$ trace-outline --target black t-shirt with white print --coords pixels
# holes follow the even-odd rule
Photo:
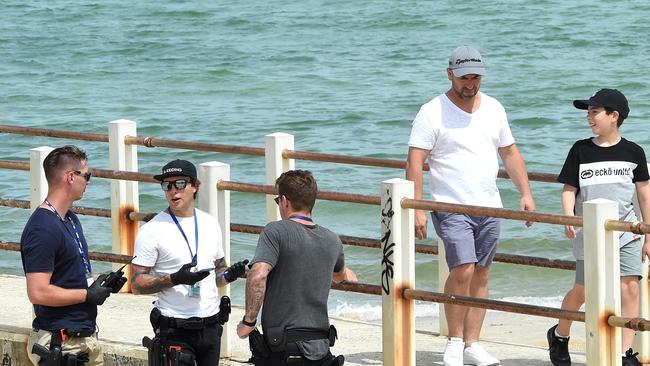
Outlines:
[[[558,177],[558,182],[570,185],[577,188],[574,211],[576,216],[582,216],[582,206],[583,202],[599,198],[613,200],[619,204],[619,220],[632,221],[637,221],[632,201],[635,190],[635,182],[646,181],[650,179],[646,157],[642,147],[622,137],[620,142],[612,146],[602,147],[595,144],[592,139],[586,139],[575,142],[569,152],[563,167]],[[621,246],[632,240],[632,233],[625,233],[630,235],[621,236]]]

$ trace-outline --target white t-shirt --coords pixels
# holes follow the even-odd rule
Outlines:
[[[189,263],[196,251],[195,228],[194,217],[177,217],[189,243],[185,239],[169,214],[165,210],[141,227],[136,238],[133,263],[140,266],[152,267],[152,274],[170,274],[179,270],[183,264]],[[210,275],[198,283],[200,287],[200,297],[189,297],[190,285],[177,285],[159,292],[157,300],[154,304],[164,316],[180,318],[199,317],[210,317],[218,312],[219,302],[214,270]],[[213,268],[216,260],[224,257],[221,239],[221,231],[216,218],[202,211],[197,209],[198,240],[197,270]]]
[[[480,92],[481,102],[480,107],[472,114],[459,109],[444,93],[423,105],[414,120],[408,146],[431,151],[428,160],[430,168],[430,190],[434,201],[492,207],[503,207],[496,182],[499,167],[498,156],[498,148],[511,145],[515,142],[511,132],[503,106],[495,99]]]

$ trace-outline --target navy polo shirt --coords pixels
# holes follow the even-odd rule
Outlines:
[[[79,252],[79,248],[74,236],[74,231],[69,221],[62,222],[53,211],[39,207],[33,213],[24,227],[21,239],[21,256],[23,267],[25,273],[51,273],[51,284],[68,289],[87,289],[86,271],[83,260]],[[97,312],[97,306],[85,303],[55,307],[34,304],[34,310],[36,317],[33,322],[33,327],[46,330],[95,328]],[[74,222],[80,237],[84,254],[88,257],[88,248],[78,217],[70,211],[68,215]]]

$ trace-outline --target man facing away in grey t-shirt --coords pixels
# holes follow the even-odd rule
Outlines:
[[[242,338],[247,337],[255,328],[257,317],[263,302],[264,308],[261,320],[265,340],[271,351],[268,357],[253,357],[255,366],[284,365],[289,358],[293,365],[343,365],[343,356],[335,357],[330,353],[329,326],[327,303],[331,282],[357,282],[357,277],[353,271],[345,267],[342,243],[335,233],[315,223],[311,216],[317,193],[317,185],[314,177],[309,171],[293,170],[284,173],[277,179],[275,184],[278,194],[275,200],[279,207],[282,220],[270,223],[262,231],[247,279],[245,315],[237,327],[237,333]]]

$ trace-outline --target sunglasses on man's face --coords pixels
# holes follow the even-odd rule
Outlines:
[[[170,191],[172,188],[172,186],[176,188],[178,190],[184,190],[188,183],[188,180],[184,179],[177,179],[179,180],[169,181],[163,181],[161,182],[161,186],[163,191]]]
[[[70,172],[72,172],[76,175],[81,176],[87,181],[85,182],[89,182],[90,179],[92,175],[93,174],[89,171],[85,173],[80,172],[82,171],[76,170],[74,170]]]

